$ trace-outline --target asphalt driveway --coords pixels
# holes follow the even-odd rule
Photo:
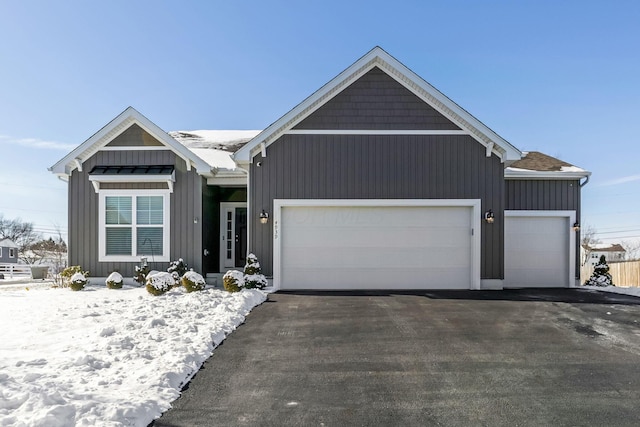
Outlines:
[[[153,424],[157,426],[222,426],[245,425],[288,426],[485,425],[489,426],[508,425],[635,426],[640,424],[640,298],[582,290],[526,290],[518,291],[481,291],[398,293],[273,294],[217,349],[167,413]]]

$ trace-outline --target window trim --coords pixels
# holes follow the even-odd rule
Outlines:
[[[149,261],[158,262],[166,262],[170,261],[170,197],[171,191],[167,189],[149,190],[138,190],[101,190],[99,193],[99,216],[98,220],[99,238],[99,262],[139,262],[141,257],[148,257]],[[149,255],[137,255],[136,234],[138,226],[136,222],[136,196],[163,196],[163,254],[151,256]],[[106,196],[119,196],[132,197],[132,240],[131,245],[132,255],[106,255]]]
[[[15,258],[16,258],[16,252],[15,248],[9,248],[9,257],[10,259]]]

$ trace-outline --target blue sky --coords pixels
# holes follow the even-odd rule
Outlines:
[[[583,223],[595,227],[605,241],[640,239],[640,141],[636,129],[640,116],[640,1],[617,1],[313,1],[59,1],[7,0],[0,2],[0,202],[0,212],[7,218],[22,217],[46,233],[56,226],[67,232],[66,185],[46,170],[130,105],[165,130],[226,129],[263,129],[375,46],[379,45],[518,148],[545,152],[593,172],[591,181],[583,189]]]

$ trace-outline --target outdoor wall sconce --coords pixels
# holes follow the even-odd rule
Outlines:
[[[269,219],[269,217],[268,213],[263,210],[262,210],[259,216],[261,224],[267,224]]]
[[[580,224],[577,222],[576,221],[573,225],[573,229],[576,233],[577,232],[580,230]]]
[[[484,217],[485,221],[489,224],[491,224],[493,223],[495,218],[494,214],[490,208],[487,212],[486,211]]]

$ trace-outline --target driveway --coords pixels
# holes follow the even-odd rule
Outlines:
[[[215,351],[170,410],[153,423],[157,426],[222,426],[245,425],[283,426],[386,426],[463,425],[475,426],[580,425],[635,426],[640,423],[640,298],[583,290],[523,290],[392,293],[273,294]]]

